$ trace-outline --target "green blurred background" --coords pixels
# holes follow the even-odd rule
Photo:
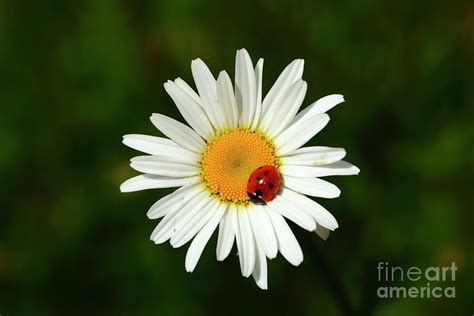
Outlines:
[[[0,1],[0,162],[1,182],[0,237],[0,312],[1,316],[36,315],[307,315],[470,315],[474,312],[473,227],[474,59],[474,3],[470,1],[337,1],[319,2],[307,0],[279,3],[268,0],[228,2],[220,1]],[[295,58],[304,58],[308,91],[305,104],[330,93],[344,93],[347,102],[330,111],[330,126],[309,143],[347,148],[347,159],[361,168],[359,177],[334,177],[330,179],[343,190],[340,199],[321,201],[337,218],[341,227],[326,242],[292,225],[306,255],[301,267],[292,267],[280,256],[269,263],[269,291],[260,291],[252,280],[241,277],[236,255],[219,264],[215,258],[216,236],[212,239],[193,274],[184,272],[185,247],[175,250],[168,244],[155,246],[148,238],[156,223],[145,218],[148,207],[171,190],[153,190],[122,195],[118,184],[136,174],[128,166],[128,160],[137,153],[121,144],[121,136],[128,133],[160,134],[147,119],[153,111],[182,119],[161,83],[179,76],[192,84],[190,60],[201,57],[216,75],[224,68],[233,76],[235,50],[245,46],[255,61],[264,57],[264,93],[286,65]],[[376,265],[380,260],[404,267],[449,265],[453,261],[457,262],[456,299],[378,299],[375,292],[378,286]]]

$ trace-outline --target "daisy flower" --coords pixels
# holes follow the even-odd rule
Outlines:
[[[190,65],[198,94],[180,77],[163,85],[188,125],[161,114],[152,114],[151,121],[167,138],[135,134],[124,135],[123,144],[146,154],[131,159],[131,167],[142,174],[127,180],[120,187],[122,193],[150,189],[179,187],[176,191],[162,198],[152,205],[147,214],[150,219],[162,218],[150,236],[157,245],[168,241],[175,248],[192,241],[186,253],[185,267],[188,272],[193,272],[209,239],[218,227],[217,260],[223,261],[232,250],[235,241],[242,274],[245,278],[252,275],[260,289],[267,289],[267,259],[274,259],[279,251],[287,261],[296,266],[304,260],[302,250],[287,222],[291,221],[307,231],[315,231],[324,239],[339,225],[329,211],[309,197],[334,198],[340,196],[340,190],[334,185],[320,178],[325,176],[358,174],[359,168],[342,160],[346,153],[344,149],[318,146],[301,147],[327,125],[329,117],[325,112],[345,100],[342,95],[335,94],[321,98],[298,113],[306,94],[307,84],[302,79],[304,60],[296,59],[285,68],[264,98],[262,92],[263,59],[259,59],[255,67],[247,51],[243,49],[237,51],[235,65],[235,89],[227,72],[221,71],[216,79],[201,59],[194,59]],[[247,189],[248,175],[261,166],[274,166],[280,177],[280,189],[268,202],[259,204],[251,202]]]

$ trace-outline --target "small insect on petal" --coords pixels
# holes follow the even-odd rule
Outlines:
[[[258,168],[251,173],[248,179],[247,186],[247,194],[252,202],[256,204],[263,204],[269,201],[278,193],[280,185],[280,177],[277,169],[274,166],[266,165]]]

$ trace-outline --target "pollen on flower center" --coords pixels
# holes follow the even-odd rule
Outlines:
[[[274,154],[274,149],[271,143],[262,134],[248,130],[242,129],[237,129],[224,133],[212,141],[208,141],[207,148],[201,161],[202,169],[201,175],[212,193],[219,195],[220,199],[226,201],[231,201],[235,203],[246,203],[249,199],[246,191],[246,187],[249,175],[257,168],[263,165],[271,165],[277,167],[277,160]]]

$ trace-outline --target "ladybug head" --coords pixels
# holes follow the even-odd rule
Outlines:
[[[264,193],[260,190],[256,190],[255,193],[247,192],[247,194],[249,197],[251,202],[255,204],[265,204],[264,200],[259,197]]]

